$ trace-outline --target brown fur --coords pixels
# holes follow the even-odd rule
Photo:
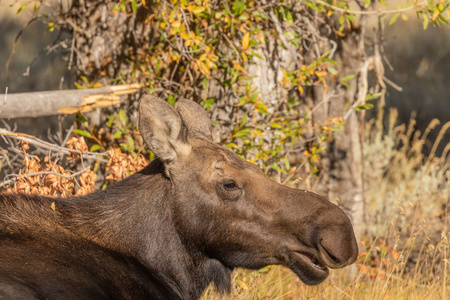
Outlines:
[[[108,299],[197,299],[211,281],[223,293],[230,289],[230,272],[236,267],[256,269],[271,264],[285,265],[291,269],[307,284],[318,284],[328,276],[328,267],[339,268],[355,262],[358,251],[350,221],[340,209],[315,193],[286,187],[267,179],[259,168],[212,142],[210,128],[204,112],[198,105],[186,100],[179,101],[176,109],[156,97],[146,96],[141,100],[140,115],[140,130],[145,141],[159,158],[142,171],[102,191],[78,198],[60,199],[14,194],[0,194],[0,299]],[[50,208],[55,201],[55,212]]]

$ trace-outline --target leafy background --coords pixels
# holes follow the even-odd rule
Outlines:
[[[367,34],[365,50],[370,55],[384,47],[386,76],[405,89],[402,93],[391,87],[384,89],[373,73],[364,103],[343,103],[335,115],[319,116],[317,97],[335,93],[345,99],[346,92],[354,89],[359,79],[352,66],[358,53],[347,61],[344,55],[346,42],[359,34],[360,15],[347,12],[358,8],[347,1],[282,1],[274,3],[255,1],[98,1],[64,3],[59,7],[50,2],[12,2],[8,10],[17,12],[15,18],[2,18],[2,28],[15,28],[23,17],[23,36],[14,44],[17,30],[0,41],[16,52],[8,64],[9,53],[0,56],[0,63],[8,66],[8,70],[0,74],[0,79],[11,92],[69,87],[84,88],[140,82],[144,84],[146,92],[157,94],[172,104],[179,98],[188,98],[198,102],[209,111],[213,121],[215,141],[257,164],[272,178],[284,184],[320,191],[327,173],[330,146],[346,126],[345,116],[356,111],[363,116],[367,109],[378,106],[378,110],[367,113],[366,122],[361,122],[364,175],[366,228],[361,244],[362,251],[357,267],[350,272],[335,272],[327,283],[318,287],[305,287],[289,272],[277,267],[269,267],[255,272],[236,270],[232,298],[274,299],[289,298],[386,298],[411,297],[435,299],[448,296],[448,166],[448,92],[445,79],[448,72],[448,29],[431,29],[432,25],[441,25],[447,22],[448,3],[444,1],[427,1],[425,6],[409,2],[398,7],[379,7],[393,12],[382,17],[381,23],[391,25],[381,39],[370,38],[381,33],[375,29]],[[102,188],[141,169],[153,156],[143,144],[136,127],[136,95],[124,100],[120,107],[58,119],[39,127],[42,121],[18,120],[20,130],[40,136],[73,150],[70,155],[50,154],[10,139],[4,146],[2,168],[4,190],[64,196],[82,194]],[[89,151],[99,154],[96,160],[83,160],[78,151]],[[378,21],[368,19],[365,28],[378,27]],[[209,299],[218,297],[211,288],[204,297]],[[412,22],[411,12],[418,14],[419,23]],[[274,53],[277,59],[271,62],[266,56]],[[369,1],[363,1],[362,8],[373,4]],[[4,122],[4,126],[13,127],[14,122]]]

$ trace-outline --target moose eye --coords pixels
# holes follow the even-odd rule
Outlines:
[[[232,191],[240,189],[239,188],[235,182],[230,182],[223,184],[224,189],[228,191]]]

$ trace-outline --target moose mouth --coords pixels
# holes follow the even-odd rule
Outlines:
[[[289,256],[289,260],[288,267],[305,283],[309,285],[315,285],[320,283],[324,281],[328,277],[329,273],[328,269],[319,259],[312,255],[298,252],[292,252]]]

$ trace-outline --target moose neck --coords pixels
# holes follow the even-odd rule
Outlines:
[[[172,214],[171,202],[175,194],[170,180],[165,177],[163,166],[159,160],[155,160],[144,170],[104,190],[74,200],[73,205],[63,205],[63,210],[65,226],[73,232],[112,250],[137,258],[148,270],[155,270],[178,289],[183,298],[196,299],[200,297],[203,290],[212,282],[223,292],[228,291],[230,287],[230,270],[217,261],[206,257],[183,243],[175,227]]]

